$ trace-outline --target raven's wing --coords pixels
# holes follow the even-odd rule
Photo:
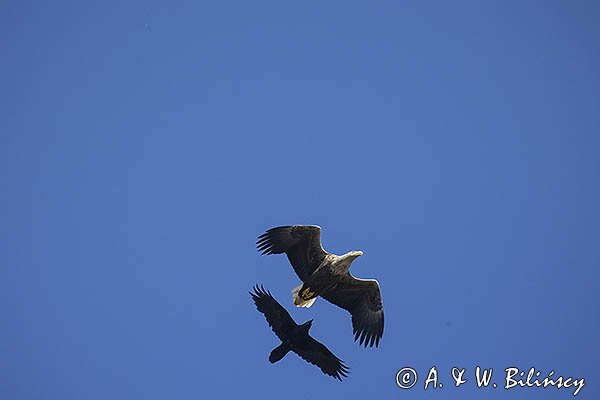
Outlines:
[[[348,273],[332,288],[321,294],[324,299],[348,311],[352,316],[352,321],[354,337],[355,342],[360,338],[360,345],[369,346],[377,346],[383,334],[384,324],[384,317],[382,299],[379,285],[376,280],[369,280],[357,279]]]
[[[286,341],[290,333],[297,325],[285,308],[278,303],[273,297],[270,292],[265,290],[262,286],[254,286],[254,293],[250,292],[250,294],[258,310],[265,315],[265,317],[269,325],[280,340]]]
[[[306,281],[317,268],[328,253],[323,249],[320,238],[321,228],[318,226],[313,226],[296,225],[294,226],[282,226],[269,229],[257,238],[257,248],[264,255],[286,253],[290,262],[298,276],[302,281]]]
[[[326,346],[309,336],[308,339],[303,346],[296,346],[291,349],[305,360],[310,363],[319,367],[322,372],[335,378],[341,381],[343,377],[347,377],[350,368],[344,364],[344,362],[334,355]]]

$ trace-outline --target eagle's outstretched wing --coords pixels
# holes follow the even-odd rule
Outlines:
[[[291,349],[306,361],[319,367],[322,372],[335,378],[341,381],[343,377],[347,377],[350,368],[348,367],[324,345],[313,338],[309,336],[308,340],[303,346],[291,348]]]
[[[384,324],[384,316],[380,288],[377,280],[368,280],[358,279],[349,274],[347,274],[332,288],[321,294],[324,299],[348,311],[352,316],[352,321],[354,337],[355,341],[360,339],[359,343],[365,347],[376,345],[377,347],[383,334]]]
[[[280,340],[287,341],[289,335],[297,325],[285,308],[278,302],[274,298],[269,291],[265,290],[262,286],[254,286],[254,293],[250,292],[250,294],[258,310],[265,315],[265,317],[269,325]]]
[[[257,238],[257,248],[264,255],[286,253],[290,262],[300,279],[304,281],[316,270],[327,254],[322,246],[320,237],[321,229],[319,226],[312,226],[297,225],[293,226],[282,226],[269,229]]]

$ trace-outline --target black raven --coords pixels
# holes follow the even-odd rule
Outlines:
[[[359,340],[360,345],[377,347],[383,334],[384,322],[383,306],[379,284],[376,280],[357,279],[349,273],[350,264],[358,257],[362,255],[362,251],[352,251],[340,256],[325,251],[322,246],[320,236],[322,229],[318,226],[310,226],[296,225],[271,228],[257,238],[257,249],[264,255],[286,253],[288,258],[296,273],[303,283],[292,290],[295,305],[301,307],[310,307],[319,296],[336,305],[348,311],[352,316],[354,340]]]
[[[282,343],[271,352],[269,358],[270,363],[274,363],[282,359],[289,351],[293,351],[306,361],[319,367],[322,372],[335,378],[341,381],[343,377],[347,377],[349,369],[346,365],[321,343],[312,338],[309,334],[309,330],[312,324],[312,319],[301,325],[297,325],[287,311],[273,297],[270,292],[265,290],[262,286],[254,286],[254,293],[249,292],[258,310],[264,314],[269,325]]]

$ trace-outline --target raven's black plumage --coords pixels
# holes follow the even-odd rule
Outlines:
[[[266,291],[262,286],[254,286],[254,292],[249,292],[258,310],[264,314],[269,325],[282,343],[272,351],[269,357],[269,361],[273,363],[278,361],[286,355],[289,351],[293,351],[306,361],[319,367],[322,372],[335,378],[341,381],[342,377],[346,377],[350,369],[325,346],[311,337],[308,333],[312,323],[311,320],[301,325],[297,325],[289,314],[273,297],[270,292]]]
[[[257,248],[264,255],[285,253],[299,278],[303,281],[302,289],[309,289],[304,300],[321,296],[330,302],[348,311],[352,316],[352,322],[355,341],[358,340],[360,345],[377,347],[383,334],[384,324],[384,316],[380,288],[376,280],[358,279],[351,275],[348,270],[355,257],[362,255],[362,252],[352,252],[339,256],[326,252],[323,248],[321,242],[321,227],[297,225],[271,228],[258,237]]]

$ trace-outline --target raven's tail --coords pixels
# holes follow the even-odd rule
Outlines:
[[[274,349],[273,349],[269,356],[269,360],[272,364],[280,360],[290,351],[290,347],[287,344],[283,343]]]
[[[314,292],[311,292],[310,288],[307,288],[301,292],[300,292],[304,284],[302,283],[296,287],[292,289],[292,296],[294,303],[297,307],[304,307],[309,308],[316,300],[317,296],[315,296]]]

